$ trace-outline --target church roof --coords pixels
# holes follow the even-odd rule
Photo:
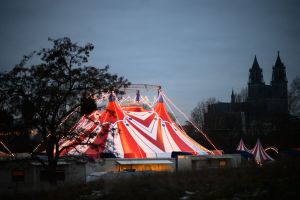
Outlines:
[[[280,53],[278,50],[278,53],[276,61],[274,67],[284,67],[283,61],[282,63],[279,53]]]
[[[264,83],[263,78],[262,70],[259,65],[257,59],[256,54],[254,58],[253,64],[249,71],[250,72],[249,77],[249,83],[257,83],[262,84]]]
[[[252,69],[260,69],[260,67],[258,63],[256,55],[255,56],[252,67]]]
[[[272,80],[273,84],[275,82],[287,82],[286,72],[285,71],[285,67],[282,61],[281,60],[279,53],[279,50],[278,53],[276,61],[274,66],[273,67],[272,76]]]

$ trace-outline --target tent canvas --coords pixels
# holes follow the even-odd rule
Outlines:
[[[254,147],[251,151],[251,154],[253,154],[255,160],[259,163],[260,163],[267,160],[273,161],[274,159],[267,154],[263,148],[261,144],[260,139],[258,139],[255,146]]]
[[[242,151],[249,152],[251,151],[246,147],[242,138],[241,138],[238,146],[236,150],[238,151]]]
[[[6,157],[10,155],[1,151],[0,152],[0,157]]]
[[[7,146],[1,141],[0,142],[0,157],[6,157],[12,155],[13,155]],[[5,153],[6,152],[8,153]]]
[[[196,155],[207,155],[210,151],[196,142],[185,133],[171,118],[167,112],[164,103],[162,95],[160,94],[155,106],[150,110],[145,110],[138,103],[134,105],[122,105],[117,102],[113,96],[110,96],[108,104],[103,112],[96,111],[87,116],[83,116],[74,127],[74,131],[80,131],[79,138],[64,141],[59,148],[69,147],[62,151],[61,155],[85,155],[89,157],[96,158],[102,153],[113,153],[116,157],[125,158],[170,158],[173,151],[182,152],[187,152]],[[79,140],[84,143],[90,142],[94,145],[75,145],[71,145]],[[97,135],[92,138],[88,137],[91,133]]]

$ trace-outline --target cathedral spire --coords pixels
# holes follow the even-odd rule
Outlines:
[[[279,50],[278,53],[277,58],[275,64],[272,69],[272,79],[271,83],[272,91],[272,97],[276,98],[280,98],[285,99],[286,103],[285,110],[286,113],[288,111],[287,102],[288,91],[287,90],[287,82],[286,71],[285,66],[281,60],[279,53]]]
[[[252,67],[252,69],[260,69],[260,67],[258,63],[256,55],[255,55]]]
[[[284,67],[284,64],[282,62],[279,54],[280,54],[279,50],[277,53],[278,53],[277,58],[275,64],[274,68],[275,67],[282,67],[280,68]]]
[[[274,67],[273,65],[272,76],[272,80],[271,84],[272,84],[276,82],[287,82],[285,67],[285,66],[281,60],[279,53],[279,50],[278,53],[276,61]]]
[[[249,75],[249,84],[262,84],[264,83],[263,78],[262,70],[259,65],[257,59],[256,55],[255,55],[252,67],[249,70],[250,74]]]
[[[233,89],[232,88],[231,98],[231,102],[232,104],[235,103],[235,94]]]

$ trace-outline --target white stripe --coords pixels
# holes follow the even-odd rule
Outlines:
[[[181,151],[180,149],[175,142],[171,136],[168,130],[167,129],[166,125],[164,126],[163,127],[164,122],[162,121],[160,126],[161,126],[162,133],[165,147],[165,151],[168,152],[177,151]]]
[[[129,133],[133,133],[138,136],[140,140],[146,144],[151,150],[152,151],[154,151],[156,153],[163,153],[164,151],[162,150],[150,141],[145,137],[137,130],[132,126],[130,125],[131,126],[127,126],[129,131],[131,132]],[[155,140],[157,139],[156,137]]]
[[[109,149],[109,152],[115,153],[115,156],[119,157],[124,158],[124,153],[121,141],[119,132],[117,131],[119,130],[117,124],[118,123],[116,123],[111,126],[108,136],[109,141],[113,141],[113,143],[112,145],[107,143],[105,148]],[[112,135],[111,128],[115,128],[114,138]]]
[[[156,154],[159,154],[164,153],[164,152],[143,136],[132,126],[130,125],[128,126],[124,123],[125,126],[140,148],[145,152],[147,157],[157,157]]]
[[[135,112],[129,111],[125,111],[126,113],[127,114],[131,115],[142,120],[145,120],[146,119],[153,114],[153,111],[141,112]]]
[[[91,121],[83,118],[76,128],[75,131],[78,131],[79,128],[80,133],[78,133],[78,135],[74,138],[68,140],[61,145],[60,144],[60,149],[62,149],[62,148],[71,144],[74,142],[75,142],[76,138],[81,137],[84,133],[84,131],[86,131],[87,128],[86,127],[92,123],[89,122]],[[83,131],[80,131],[80,129],[86,129]]]
[[[172,124],[171,128],[173,129],[176,135],[177,134],[179,137],[184,143],[192,149],[199,154],[205,154],[206,156],[207,152],[205,152],[205,151],[201,149],[197,146],[191,142],[191,141],[187,136],[183,134],[179,128],[175,126],[174,128],[174,124]],[[175,128],[177,131],[174,130]]]
[[[131,124],[132,123],[140,129],[145,133],[155,140],[157,139],[157,131],[158,121],[156,116],[155,118],[157,119],[153,119],[150,125],[148,126],[150,127],[147,127],[140,123],[134,120],[135,119],[130,120]]]
[[[84,154],[88,149],[89,147],[90,149],[90,145],[77,145],[75,148],[77,149],[72,149],[72,150],[67,153],[73,155],[77,155]],[[90,134],[91,134],[95,131],[98,131],[95,133],[97,133],[95,137],[91,138],[88,136],[84,139],[82,143],[87,143],[87,142],[91,144],[92,144],[99,135],[102,129],[101,128],[98,124],[91,132],[90,130]]]

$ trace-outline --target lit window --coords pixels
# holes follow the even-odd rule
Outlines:
[[[219,163],[219,167],[222,168],[226,167],[226,161],[224,160],[220,160]]]

